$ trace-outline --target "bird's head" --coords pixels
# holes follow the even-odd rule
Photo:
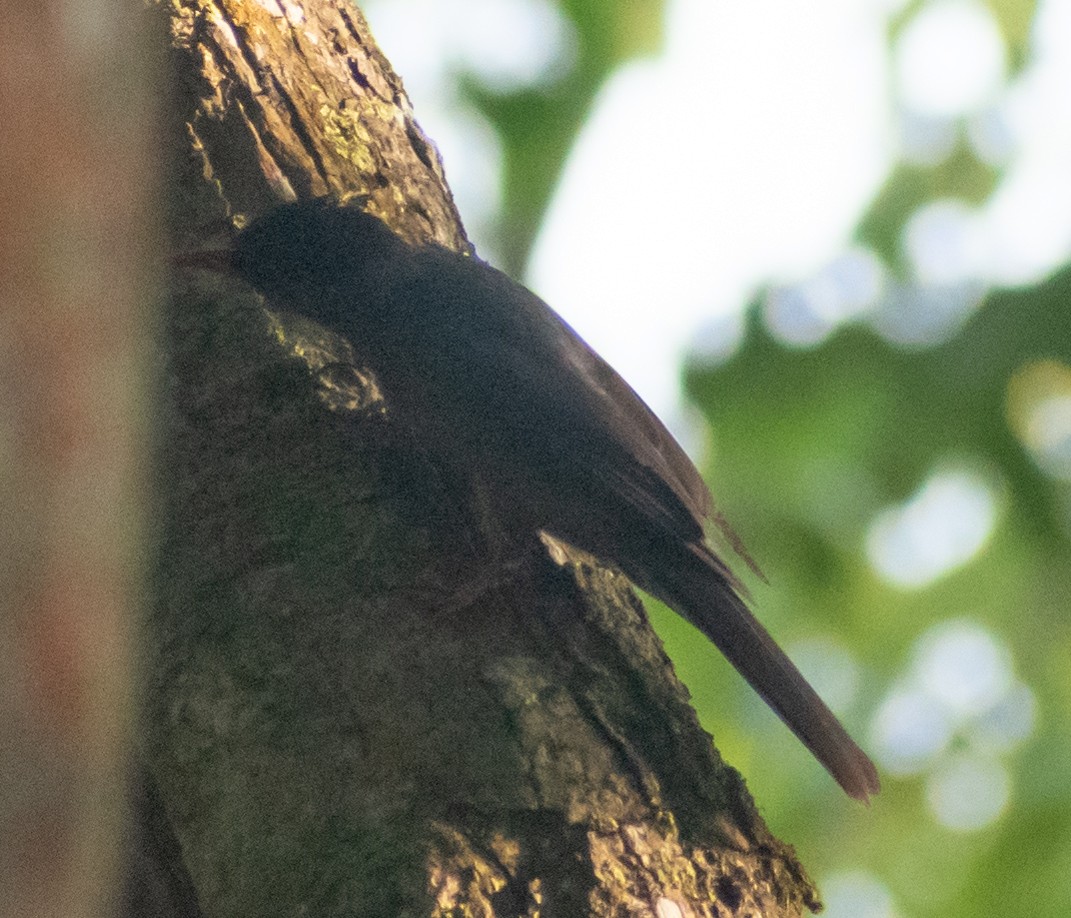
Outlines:
[[[385,265],[405,248],[405,243],[377,217],[354,205],[341,205],[329,198],[317,198],[280,205],[238,232],[230,248],[186,253],[171,260],[178,266],[195,267],[237,275],[270,300],[308,305],[342,291],[353,294],[373,283],[383,274]]]

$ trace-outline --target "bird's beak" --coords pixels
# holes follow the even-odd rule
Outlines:
[[[193,268],[211,271],[224,274],[235,274],[234,252],[229,249],[217,249],[215,250],[204,250],[181,253],[170,257],[170,265],[179,268]]]

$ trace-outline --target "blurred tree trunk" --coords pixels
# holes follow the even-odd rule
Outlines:
[[[143,749],[142,839],[127,912],[228,916],[506,916],[799,914],[815,896],[790,850],[769,835],[736,773],[721,763],[626,581],[553,543],[505,544],[468,483],[449,480],[427,458],[418,434],[392,424],[389,397],[340,341],[293,317],[266,313],[249,291],[225,278],[175,275],[168,307],[169,399],[164,462],[166,514],[151,626]],[[462,250],[468,247],[435,151],[413,118],[402,85],[372,41],[359,11],[342,0],[274,3],[178,1],[156,7],[170,26],[175,94],[170,137],[181,159],[169,188],[172,248],[204,247],[210,227],[233,215],[256,216],[290,197],[359,194],[401,234]]]
[[[148,449],[146,363],[150,289],[146,271],[159,254],[150,202],[155,163],[150,63],[162,39],[149,41],[138,8],[106,0],[91,6],[46,1],[4,3],[0,51],[0,485],[0,917],[113,915],[118,842],[123,814],[122,783],[130,736],[130,655],[133,609],[144,590],[144,503]]]

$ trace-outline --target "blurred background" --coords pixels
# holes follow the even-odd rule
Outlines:
[[[1068,615],[1071,493],[1071,0],[813,0],[369,0],[360,4],[412,96],[418,118],[440,147],[459,206],[481,254],[533,288],[559,310],[667,419],[706,473],[719,504],[770,579],[753,587],[758,613],[880,765],[885,788],[869,810],[851,803],[697,632],[652,602],[652,616],[709,732],[747,782],[775,832],[794,845],[822,888],[829,918],[1068,914],[1071,888],[1071,628]]]

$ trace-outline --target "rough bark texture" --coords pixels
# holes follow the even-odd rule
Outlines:
[[[143,856],[132,905],[156,882],[176,915],[245,916],[797,915],[816,899],[791,851],[768,834],[737,775],[717,758],[626,580],[549,541],[507,546],[471,491],[432,463],[418,434],[392,425],[389,399],[365,368],[350,365],[347,345],[296,319],[266,313],[249,291],[224,280],[176,276],[169,308],[169,411],[164,448],[166,520],[153,616],[143,753],[147,776]],[[171,193],[174,247],[204,246],[207,225],[229,214],[257,215],[289,195],[359,194],[399,232],[462,250],[467,245],[433,148],[413,119],[401,84],[375,46],[357,9],[345,3],[235,2],[158,5],[171,24],[175,81],[173,144],[181,152]]]

